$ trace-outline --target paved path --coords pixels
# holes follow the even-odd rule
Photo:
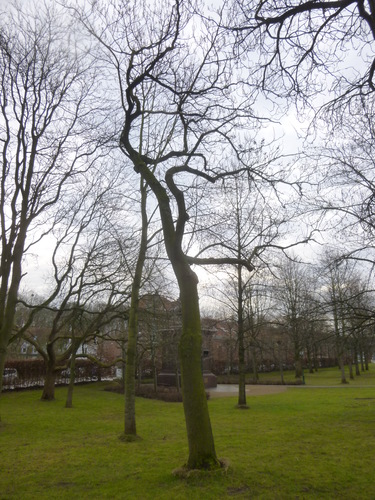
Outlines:
[[[246,385],[246,394],[250,396],[256,396],[281,393],[287,391],[287,386],[277,385]],[[218,384],[217,388],[211,388],[207,390],[212,398],[236,396],[238,393],[238,385],[228,384]]]

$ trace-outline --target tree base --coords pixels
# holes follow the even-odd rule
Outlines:
[[[198,476],[202,474],[219,472],[225,474],[229,471],[229,464],[227,460],[221,459],[207,467],[207,465],[201,468],[190,468],[186,465],[182,467],[176,469],[172,471],[173,475],[179,478],[184,479],[191,477]]]
[[[123,434],[119,436],[119,440],[123,442],[134,442],[142,440],[143,439],[139,436],[137,435]]]
[[[250,408],[249,407],[247,404],[237,404],[236,407],[238,409],[246,410]]]

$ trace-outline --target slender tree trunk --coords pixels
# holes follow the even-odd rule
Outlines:
[[[122,375],[121,384],[122,388],[124,391],[125,393],[125,380],[126,362],[126,347],[125,338],[122,342],[122,359],[121,363],[122,371]]]
[[[255,384],[257,384],[259,380],[259,376],[258,372],[257,361],[255,350],[255,347],[251,349],[251,358],[253,373],[253,380]]]
[[[70,373],[69,382],[66,401],[65,407],[68,408],[72,408],[73,406],[73,395],[75,379],[76,356],[76,350],[75,348],[72,352],[69,366],[70,368]]]
[[[359,364],[358,359],[358,351],[356,347],[354,350],[354,357],[355,371],[357,376],[361,375],[360,374]]]
[[[348,383],[346,379],[345,371],[345,367],[344,363],[343,354],[340,353],[338,356],[338,360],[339,366],[341,373],[341,382],[342,384],[346,384]]]
[[[307,361],[309,369],[309,373],[314,373],[313,362],[311,354],[311,350],[309,346],[307,348]]]
[[[361,348],[360,352],[361,364],[361,369],[363,373],[365,371],[364,356],[363,350]]]
[[[369,371],[369,358],[368,353],[366,350],[365,357],[365,367],[366,371]]]
[[[350,356],[348,362],[349,374],[349,378],[352,380],[354,380],[353,367],[353,365],[351,357]]]
[[[6,335],[4,335],[0,337],[0,387],[0,398],[3,387],[3,379],[2,375],[4,371],[6,359],[7,352],[7,348],[9,340]],[[1,415],[0,417],[0,422],[1,420]]]
[[[138,325],[138,291],[133,293],[132,294],[132,303],[129,314],[128,333],[128,339],[126,356],[125,375],[125,408],[124,433],[125,437],[130,436],[136,437],[135,395],[136,359],[137,331]]]
[[[281,384],[284,385],[285,383],[283,369],[283,365],[281,353],[281,351],[279,348],[279,365],[281,381]]]
[[[143,269],[146,256],[147,246],[147,225],[148,225],[146,204],[147,198],[147,188],[142,176],[140,180],[142,226],[140,246],[132,285],[131,302],[128,325],[128,338],[126,358],[125,379],[125,398],[124,439],[130,441],[136,439],[137,435],[136,430],[135,395],[136,356],[137,352],[138,320],[139,295],[141,286]],[[139,383],[141,375],[139,372]]]
[[[243,302],[242,270],[240,265],[238,265],[237,273],[238,287],[237,319],[238,333],[238,347],[239,369],[239,381],[238,404],[238,408],[247,408],[246,399],[246,383],[245,379],[246,375],[245,370],[245,357],[244,334]]]
[[[243,335],[241,340],[239,336],[239,382],[238,405],[240,407],[246,407],[247,404],[246,399],[246,383],[245,376],[246,378],[245,361],[244,356]]]
[[[153,384],[154,392],[157,392],[157,371],[155,362],[155,358],[153,361],[152,368],[153,380]]]
[[[317,372],[318,372],[319,364],[318,359],[318,355],[316,343],[313,348],[313,355],[314,371]]]
[[[295,348],[295,378],[302,378],[302,362],[300,356],[300,352],[299,345],[296,345]]]

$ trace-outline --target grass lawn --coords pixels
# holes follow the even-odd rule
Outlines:
[[[318,372],[309,373],[307,369],[304,370],[305,385],[309,386],[318,386],[322,387],[333,386],[341,387],[341,373],[337,367],[332,368],[319,369]],[[356,387],[363,386],[375,386],[375,364],[369,364],[369,371],[361,372],[360,376],[354,376],[354,380],[350,380],[349,375],[349,370],[347,366],[345,368],[346,377],[349,384]],[[279,384],[281,380],[280,373],[278,370],[273,372],[259,373],[259,383],[274,383]],[[219,383],[238,383],[238,375],[224,375],[219,377]],[[294,370],[286,370],[284,373],[284,380],[286,384],[296,382]],[[251,383],[252,375],[248,374],[246,378],[247,383]]]
[[[218,456],[227,460],[230,466],[228,470],[194,474],[184,479],[172,475],[173,469],[182,466],[188,455],[182,405],[137,398],[137,422],[142,441],[127,444],[117,439],[123,428],[123,396],[103,391],[103,383],[76,387],[73,409],[64,408],[66,388],[58,388],[55,402],[40,402],[40,391],[5,393],[0,400],[2,423],[0,427],[0,499],[134,499],[214,499],[218,498],[271,499],[375,499],[374,465],[375,435],[375,388],[350,385],[344,388],[289,388],[286,392],[275,395],[248,397],[249,410],[235,410],[236,398],[210,399],[209,405]]]

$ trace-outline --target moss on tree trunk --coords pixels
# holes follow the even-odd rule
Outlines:
[[[189,449],[189,455],[187,463],[187,467],[191,469],[210,469],[219,465],[216,455],[202,373],[201,356],[202,339],[198,292],[197,291],[197,278],[187,263],[185,268],[179,277],[180,293],[182,312],[182,333],[179,346],[180,363],[181,369],[183,402],[186,424]]]
[[[142,281],[142,276],[147,250],[147,232],[148,228],[147,207],[147,185],[141,176],[140,183],[142,224],[141,239],[135,271],[132,284],[131,305],[129,313],[128,332],[128,341],[126,357],[125,379],[124,383],[125,393],[124,439],[130,441],[137,438],[136,427],[135,398],[135,383],[138,324],[139,295]]]
[[[125,384],[125,409],[124,432],[125,437],[128,436],[136,436],[135,398],[135,364],[136,354],[137,332],[137,312],[134,307],[131,307],[129,315],[128,336],[128,341],[126,359]]]

